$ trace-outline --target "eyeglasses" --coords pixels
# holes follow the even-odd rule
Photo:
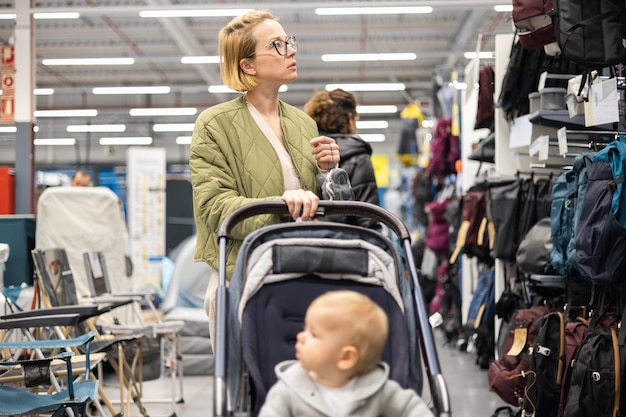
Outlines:
[[[284,56],[288,54],[289,50],[288,49],[290,45],[293,50],[297,50],[297,42],[295,36],[290,36],[285,40],[275,40],[264,46],[266,47],[273,46],[276,51],[280,56]],[[257,52],[252,53],[244,58],[250,58],[254,56]]]

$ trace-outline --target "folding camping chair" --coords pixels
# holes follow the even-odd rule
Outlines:
[[[153,330],[150,326],[136,327],[131,331],[124,327],[121,332],[116,332],[114,324],[106,327],[106,332],[100,333],[102,326],[96,325],[96,321],[104,314],[123,306],[133,303],[134,299],[123,299],[115,301],[111,300],[103,304],[86,304],[92,308],[88,313],[81,309],[81,317],[77,327],[82,331],[92,330],[99,331],[91,349],[106,353],[107,359],[109,363],[118,376],[120,388],[120,404],[126,410],[119,413],[130,415],[130,402],[134,402],[141,414],[145,417],[149,415],[143,404],[143,382],[141,378],[136,378],[137,368],[141,371],[142,355],[142,344],[145,338],[152,335]],[[56,248],[47,250],[36,249],[32,251],[38,287],[41,294],[41,301],[47,307],[64,307],[70,310],[74,308],[85,308],[85,304],[81,306],[75,290],[72,272],[64,250]],[[117,414],[112,405],[112,401],[106,401],[109,411],[113,414]],[[127,357],[125,350],[133,350],[132,358]],[[100,390],[101,397],[106,397],[103,390]]]
[[[170,400],[174,403],[183,403],[183,386],[182,382],[183,374],[182,358],[180,354],[180,331],[186,324],[180,320],[173,320],[163,321],[153,301],[154,291],[148,291],[116,293],[112,291],[105,256],[102,252],[92,251],[83,253],[83,259],[85,267],[87,280],[91,294],[91,300],[98,301],[114,302],[130,297],[136,301],[136,305],[142,304],[146,305],[152,314],[151,322],[146,324],[153,326],[154,334],[161,342],[161,357],[167,359],[161,361],[160,368],[162,375],[166,364],[170,370],[172,390]],[[138,317],[140,325],[144,325],[143,316],[139,310]],[[128,329],[132,331],[132,324]],[[152,400],[144,400],[152,402]]]
[[[89,378],[91,366],[90,343],[95,336],[96,332],[89,332],[73,339],[57,339],[35,340],[29,331],[29,327],[74,326],[79,319],[79,314],[48,314],[40,317],[13,318],[0,320],[0,329],[5,333],[0,344],[0,350],[8,356],[0,361],[0,415],[12,416],[33,415],[49,413],[54,417],[65,415],[72,417],[85,417],[87,404],[97,399],[98,381]],[[85,353],[84,378],[76,378],[74,355],[71,349],[84,346]],[[9,335],[16,329],[20,329],[26,340],[11,340]],[[47,388],[47,392],[39,393],[39,386]],[[25,359],[24,352],[29,352],[30,356]],[[61,362],[62,366],[56,363]]]

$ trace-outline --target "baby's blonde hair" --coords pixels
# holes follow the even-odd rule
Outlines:
[[[239,63],[241,59],[252,54],[255,50],[257,40],[254,37],[254,29],[261,23],[266,20],[271,20],[278,21],[278,18],[266,11],[260,10],[254,10],[234,18],[225,26],[220,30],[218,38],[218,53],[220,57],[220,71],[222,79],[225,85],[234,90],[241,92],[249,91],[258,85],[258,81],[254,76],[246,74],[240,67]]]
[[[380,306],[368,297],[358,292],[347,290],[339,290],[325,293],[314,300],[308,308],[317,307],[330,308],[334,316],[331,326],[336,330],[340,330],[346,339],[346,344],[353,346],[358,350],[359,360],[355,368],[355,374],[359,375],[367,372],[374,368],[380,360],[386,343],[388,332],[388,319],[386,314]]]

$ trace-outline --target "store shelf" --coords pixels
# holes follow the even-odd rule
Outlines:
[[[540,110],[529,115],[529,121],[534,124],[548,127],[557,128],[565,127],[568,129],[574,129],[594,131],[612,131],[616,130],[614,124],[606,124],[587,127],[585,125],[584,115],[577,115],[572,118],[570,118],[567,110]],[[624,114],[620,114],[620,118],[619,125],[617,130],[621,131],[625,131]]]

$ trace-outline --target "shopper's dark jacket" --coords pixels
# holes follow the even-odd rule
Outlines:
[[[358,135],[354,135],[331,133],[322,133],[320,134],[334,138],[339,147],[341,161],[340,159],[339,167],[344,169],[348,174],[354,194],[355,200],[368,202],[376,205],[380,205],[378,190],[371,160],[372,150],[371,146]],[[379,229],[378,223],[374,220],[366,219],[353,216],[332,216],[332,220],[335,221],[358,225],[370,228]]]

